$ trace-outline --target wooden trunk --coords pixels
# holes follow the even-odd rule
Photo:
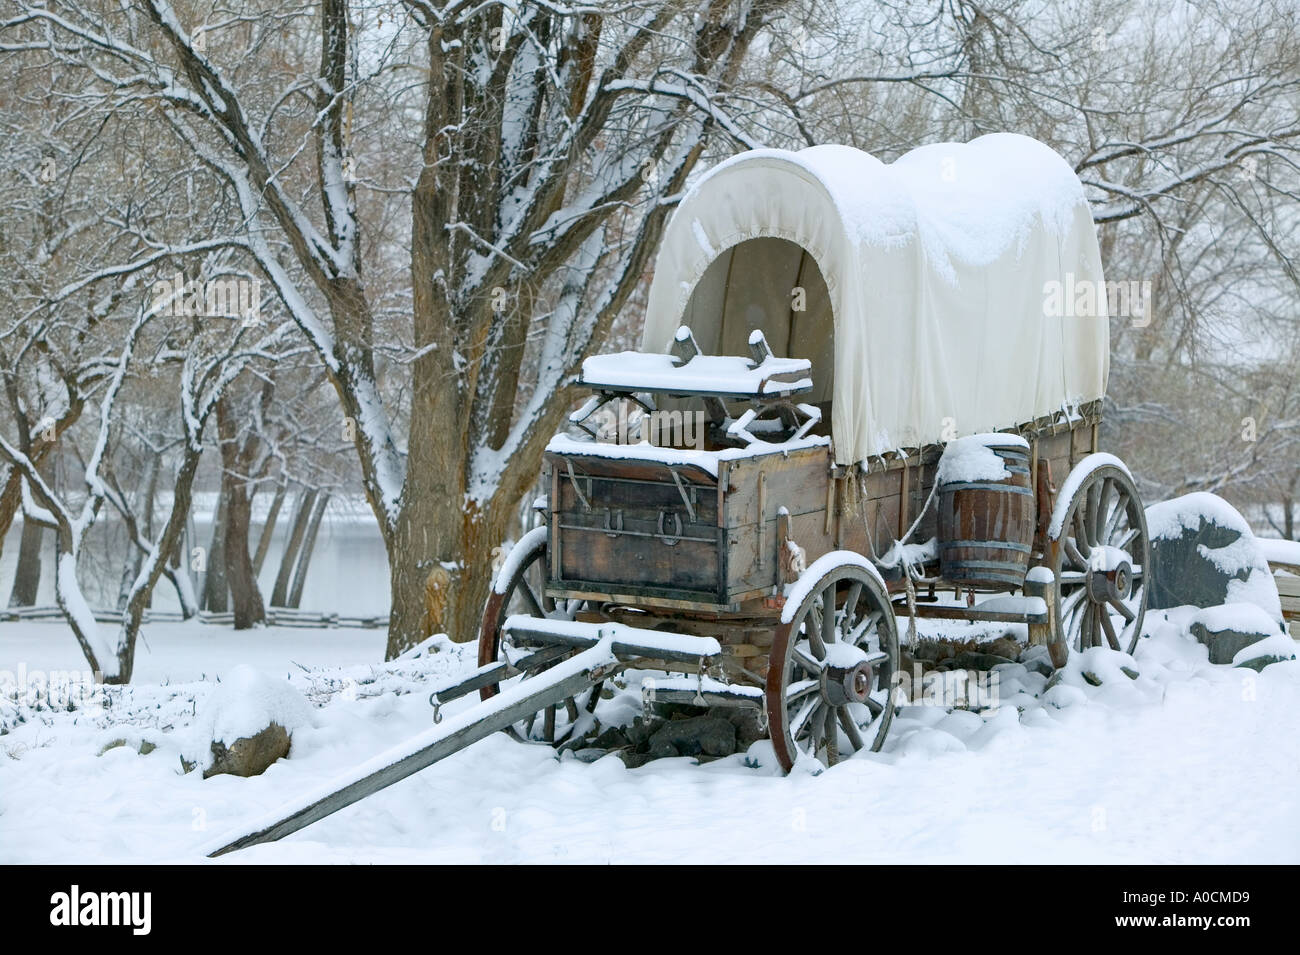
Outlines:
[[[826,446],[740,457],[720,462],[717,476],[691,464],[670,466],[649,460],[581,455],[547,455],[551,496],[551,544],[548,554],[548,593],[655,606],[707,607],[738,612],[744,604],[773,594],[781,582],[778,552],[787,536],[806,549],[810,561],[831,548],[834,528],[827,515],[832,499],[830,454]]]

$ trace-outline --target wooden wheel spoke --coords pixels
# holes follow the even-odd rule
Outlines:
[[[841,628],[844,641],[852,642],[852,633],[857,613],[857,609],[863,587],[862,582],[855,581],[850,587],[844,606]]]
[[[847,707],[840,707],[838,711],[838,720],[847,737],[854,752],[864,749],[865,743],[858,728],[849,712]]]
[[[790,685],[787,689],[785,697],[785,703],[788,706],[811,694],[819,692],[820,684],[818,680],[814,679],[807,679]]]
[[[833,584],[822,591],[821,599],[822,605],[820,632],[823,645],[828,646],[836,641],[835,588]]]
[[[1108,604],[1119,612],[1125,619],[1126,623],[1133,623],[1136,618],[1136,614],[1120,599],[1112,599]]]
[[[825,710],[823,732],[827,753],[827,766],[833,766],[839,761],[838,730],[836,714],[838,707],[827,706]]]
[[[1140,529],[1132,526],[1125,534],[1114,546],[1121,550],[1128,551],[1129,547],[1140,535]]]
[[[1088,566],[1088,560],[1080,550],[1075,538],[1066,537],[1061,541],[1066,555],[1073,565],[1073,569],[1081,573],[1085,573]]]
[[[872,697],[868,696],[864,703],[872,715],[873,719],[880,716],[884,711],[885,705],[876,700]]]
[[[808,640],[809,645],[815,657],[819,660],[824,660],[826,656],[826,647],[821,634],[822,627],[820,607],[814,605],[809,612],[807,621],[803,624],[803,629]]]
[[[822,663],[812,656],[801,645],[797,645],[791,649],[792,658],[796,663],[809,673],[815,675],[820,673],[822,669]]]
[[[1086,558],[1091,554],[1091,546],[1088,540],[1085,525],[1085,515],[1082,508],[1076,508],[1072,522],[1076,533],[1073,539],[1074,544],[1083,561],[1084,566],[1088,565]]]
[[[1110,618],[1110,614],[1106,607],[1099,607],[1096,612],[1102,629],[1105,633],[1108,642],[1113,650],[1121,650],[1118,638],[1115,632],[1113,624]]]
[[[528,606],[530,613],[534,616],[546,618],[547,614],[543,609],[541,604],[528,583],[524,580],[520,580],[519,588],[519,592]]]

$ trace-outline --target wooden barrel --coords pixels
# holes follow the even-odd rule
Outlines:
[[[940,474],[938,533],[941,575],[944,579],[969,586],[999,590],[1013,589],[1022,585],[1029,565],[1035,522],[1034,494],[1030,484],[1029,451],[1024,441],[1014,436],[983,435],[958,440],[979,443],[1001,459],[1006,475],[1001,479],[965,477],[957,473],[952,480],[944,479],[942,464]]]

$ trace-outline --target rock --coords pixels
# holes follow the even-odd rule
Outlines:
[[[574,755],[576,759],[584,763],[593,763],[607,754],[608,750],[597,747],[589,747],[575,750]]]
[[[1239,668],[1249,668],[1261,673],[1264,668],[1275,663],[1291,661],[1296,659],[1294,655],[1286,657],[1277,655],[1269,654],[1252,658],[1234,665]]]
[[[736,752],[736,729],[729,720],[718,717],[701,716],[669,721],[650,738],[650,751],[652,755],[715,756],[725,756]]]
[[[275,761],[288,755],[291,743],[289,732],[277,723],[272,723],[263,730],[249,737],[242,737],[228,745],[221,741],[213,741],[211,745],[211,763],[203,773],[204,779],[221,774],[228,774],[243,777],[259,775]]]
[[[630,741],[621,728],[615,727],[609,727],[597,736],[592,742],[591,746],[605,750],[619,749],[630,745]]]
[[[224,774],[246,777],[259,774],[278,759],[288,755],[293,732],[314,722],[314,711],[304,697],[286,680],[263,674],[249,666],[238,666],[231,671],[199,705],[192,748],[185,755],[202,768],[204,778]]]
[[[102,756],[107,752],[113,749],[130,746],[131,744],[125,739],[120,738],[111,741],[101,748],[98,755]],[[137,753],[140,755],[147,755],[153,752],[156,748],[155,744],[147,740],[142,740],[137,747]]]
[[[926,662],[940,662],[954,657],[957,652],[951,644],[942,641],[931,639],[919,639],[911,654],[916,660]]]
[[[618,758],[625,764],[626,768],[631,769],[639,768],[652,760],[654,757],[647,753],[637,753],[631,750],[625,749],[617,752]]]
[[[1296,644],[1288,635],[1279,633],[1244,648],[1235,654],[1232,661],[1236,667],[1253,669],[1259,672],[1271,664],[1296,660]]]
[[[1090,671],[1084,670],[1080,674],[1086,682],[1093,686],[1101,686],[1103,682],[1101,678]]]
[[[646,755],[651,759],[673,758],[682,755],[674,744],[669,739],[660,737],[656,734],[656,737],[651,740],[648,745],[648,750]]]
[[[642,751],[654,733],[662,725],[664,721],[655,720],[648,722],[641,717],[636,717],[630,726],[624,727],[623,731],[631,745]]]
[[[1004,657],[1012,661],[1018,660],[1022,650],[1022,643],[1009,636],[1004,636],[981,646],[984,652]]]
[[[1198,492],[1150,506],[1145,510],[1151,542],[1150,562],[1153,571],[1148,577],[1148,609],[1165,609],[1188,605],[1207,608],[1229,603],[1247,603],[1260,607],[1280,626],[1283,621],[1277,589],[1266,560],[1246,520],[1227,502],[1213,494]]]
[[[1209,608],[1194,616],[1189,625],[1189,633],[1209,649],[1209,663],[1223,665],[1232,664],[1237,654],[1245,648],[1279,635],[1279,630],[1266,613],[1253,605],[1243,604],[1231,604]]]
[[[1050,657],[1045,654],[1040,656],[1035,656],[1027,658],[1022,657],[1020,662],[1029,671],[1040,675],[1050,679],[1056,671],[1051,662]]]
[[[1016,660],[998,654],[976,651],[965,651],[939,664],[938,669],[943,670],[961,669],[987,671],[1001,664],[1014,664]]]

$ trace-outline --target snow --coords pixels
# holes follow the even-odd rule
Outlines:
[[[908,567],[912,567],[936,560],[938,556],[938,537],[932,537],[923,543],[904,543],[896,540],[876,562],[878,567],[891,568],[901,564]]]
[[[306,699],[287,680],[270,676],[245,664],[234,668],[209,697],[200,711],[201,737],[207,741],[231,743],[238,739],[254,735],[274,722],[290,733],[311,724],[314,714]]]
[[[1270,563],[1288,564],[1300,568],[1300,541],[1294,541],[1270,538],[1260,538],[1256,537],[1256,545],[1260,554]]]
[[[1202,518],[1209,523],[1247,535],[1251,534],[1249,525],[1237,510],[1224,499],[1208,492],[1194,492],[1170,500],[1157,503],[1146,508],[1146,518],[1149,537],[1153,540],[1180,538],[1184,530],[1199,530]]]
[[[721,654],[721,647],[715,638],[680,634],[665,631],[651,630],[612,623],[600,624],[541,618],[524,615],[515,615],[506,619],[504,627],[519,626],[559,635],[590,636],[594,639],[610,638],[616,643],[626,642],[654,651],[700,657],[712,657]]]
[[[946,445],[939,462],[936,482],[940,484],[985,481],[1000,481],[1010,476],[1003,458],[991,450],[996,447],[1021,447],[1028,451],[1028,441],[1018,435],[990,433],[972,435],[955,439]]]
[[[1246,662],[1264,657],[1276,657],[1284,660],[1296,658],[1297,644],[1295,640],[1284,634],[1276,634],[1256,643],[1244,647],[1235,654],[1232,663],[1234,667],[1239,666]]]
[[[106,676],[116,676],[119,670],[119,662],[113,648],[102,636],[97,622],[81,591],[76,578],[76,559],[73,553],[65,552],[59,555],[57,567],[59,597],[66,613],[75,621],[76,626],[92,649],[101,672]]]
[[[1010,613],[1020,613],[1041,616],[1047,614],[1047,606],[1044,598],[1036,596],[1000,596],[984,600],[975,605],[975,609],[984,611]]]
[[[1184,616],[1153,611],[1134,657],[1098,648],[1069,665],[1060,684],[1044,694],[1045,678],[1019,665],[998,667],[1001,706],[978,713],[935,705],[902,707],[882,753],[862,753],[828,772],[782,778],[755,746],[753,769],[741,754],[700,766],[688,758],[660,760],[630,772],[612,755],[591,764],[498,734],[278,843],[226,855],[217,863],[798,863],[871,859],[877,863],[1295,863],[1300,860],[1299,738],[1292,729],[1300,700],[1300,662],[1278,663],[1260,672],[1208,665],[1205,648],[1186,637]],[[181,625],[154,639],[156,656],[174,655],[150,672],[230,672],[245,657],[295,685],[315,705],[317,721],[296,731],[291,756],[250,779],[179,773],[174,739],[190,717],[189,698],[205,684],[124,687],[115,714],[132,725],[53,712],[0,736],[0,862],[201,862],[203,846],[348,772],[384,751],[430,730],[429,689],[475,666],[474,647],[434,640],[417,658],[377,664],[383,635],[361,631],[320,634],[335,641],[310,673],[291,666],[308,642],[302,632],[222,634],[200,648]],[[61,664],[50,652],[73,642],[51,625],[0,624],[0,670],[19,657],[49,669]],[[640,710],[631,685],[608,704]],[[445,705],[447,721],[477,703],[466,698]],[[862,825],[864,804],[891,835],[882,842],[879,825]],[[160,749],[138,756],[134,743],[143,733]],[[275,661],[267,647],[295,637]],[[98,753],[114,737],[132,743]],[[1083,678],[1084,670],[1102,678],[1098,687]],[[1132,681],[1120,667],[1141,671]],[[718,810],[742,804],[743,814]]]
[[[498,571],[493,588],[497,594],[505,594],[511,580],[515,575],[525,559],[540,546],[544,545],[547,538],[547,527],[541,526],[528,531],[509,552]]]
[[[790,623],[799,607],[829,573],[841,566],[851,566],[864,569],[880,583],[881,590],[885,590],[884,582],[875,566],[866,558],[856,552],[843,550],[829,552],[816,560],[792,583],[785,587],[785,600],[781,620],[783,624]]]
[[[683,364],[675,355],[625,351],[589,357],[583,363],[580,385],[591,388],[609,388],[625,391],[660,391],[682,394],[694,392],[720,392],[744,395],[777,394],[811,389],[812,381],[807,376],[811,369],[810,360],[768,356],[761,364],[740,356],[696,355]],[[776,375],[786,376],[786,380],[769,380]]]
[[[1047,535],[1052,538],[1059,538],[1070,505],[1076,493],[1087,478],[1095,471],[1104,466],[1111,466],[1117,468],[1131,478],[1131,473],[1122,460],[1110,453],[1101,452],[1091,454],[1081,460],[1071,471],[1057,493],[1056,502]]]
[[[1264,609],[1254,604],[1245,602],[1231,602],[1223,605],[1200,609],[1195,614],[1191,621],[1201,623],[1209,632],[1214,633],[1230,630],[1246,633],[1272,634],[1282,632],[1279,623]]]
[[[548,453],[563,455],[581,455],[615,459],[628,459],[660,463],[671,467],[694,466],[715,477],[719,472],[719,464],[723,461],[735,460],[771,453],[780,453],[829,445],[829,437],[814,436],[777,443],[771,443],[758,440],[742,448],[730,448],[714,451],[666,448],[645,442],[618,444],[575,439],[565,435],[555,435],[545,448]]]
[[[709,178],[738,163],[769,156],[795,162],[825,184],[847,230],[857,242],[867,245],[901,245],[917,237],[937,272],[950,278],[955,277],[954,261],[977,267],[992,263],[1008,249],[1020,247],[1039,222],[1055,233],[1066,233],[1075,209],[1087,202],[1083,187],[1067,162],[1043,143],[1022,135],[996,132],[965,143],[935,143],[916,148],[887,164],[852,147],[828,143],[794,152],[761,149],[744,152],[714,167],[692,187],[692,193],[701,189]],[[705,252],[712,252],[703,229],[696,224],[695,234]]]

